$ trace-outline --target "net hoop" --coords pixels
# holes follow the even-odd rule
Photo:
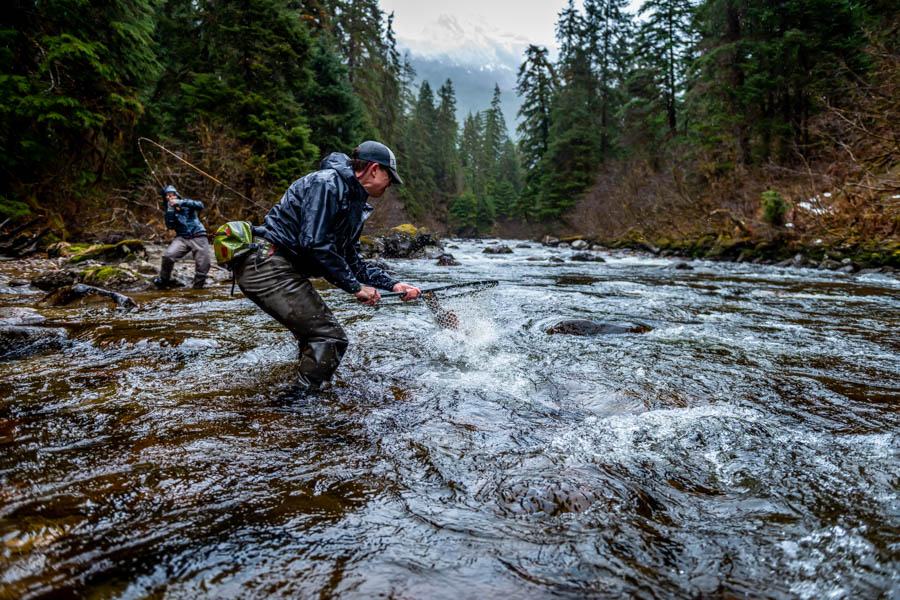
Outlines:
[[[439,296],[444,298],[449,297],[480,292],[497,286],[500,282],[496,280],[486,280],[482,281],[466,282],[444,285],[421,290],[422,295],[440,292]],[[404,292],[389,292],[381,294],[382,297],[398,297],[404,295]]]

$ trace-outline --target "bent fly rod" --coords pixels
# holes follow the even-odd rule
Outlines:
[[[166,153],[195,170],[226,189],[236,194],[245,200],[252,203],[252,200],[213,176],[188,161],[155,141],[145,137],[138,137],[138,144],[139,150],[153,177],[162,189],[164,187],[157,175],[156,171],[144,152],[141,142],[147,142],[157,147]]]

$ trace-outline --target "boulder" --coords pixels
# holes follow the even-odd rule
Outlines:
[[[487,254],[512,254],[513,250],[506,245],[493,245],[485,248],[482,253]]]
[[[571,256],[570,260],[574,261],[589,262],[607,262],[602,257],[590,254],[591,253],[581,252],[582,253],[577,253]]]
[[[100,244],[79,248],[71,245],[68,249],[71,253],[70,262],[75,263],[84,262],[88,260],[97,260],[103,262],[127,262],[147,258],[147,252],[144,243],[137,239],[122,240],[115,244]]]
[[[386,258],[421,258],[426,256],[425,248],[434,247],[441,249],[438,240],[423,228],[415,230],[411,235],[407,226],[393,228],[381,241],[383,248],[381,254]]]
[[[384,242],[382,238],[367,236],[360,236],[360,247],[361,255],[365,258],[370,258],[383,255],[384,253]]]
[[[589,248],[589,243],[583,239],[577,239],[571,242],[571,247],[575,250],[584,250]]]
[[[41,273],[33,277],[30,282],[32,286],[44,291],[51,291],[61,287],[73,285],[79,277],[79,272],[72,270],[53,270]]]
[[[70,243],[59,241],[47,247],[47,252],[48,258],[67,257],[71,257],[71,245]]]
[[[134,288],[136,284],[142,284],[138,287],[147,287],[145,280],[132,270],[118,266],[91,267],[82,273],[81,281],[85,284],[109,289],[120,290],[126,290]]]
[[[460,266],[460,264],[453,255],[448,253],[444,253],[439,256],[437,260],[437,265],[442,266]]]
[[[674,269],[679,270],[693,270],[693,267],[688,264],[683,262],[678,262],[674,267]]]
[[[561,321],[546,331],[547,334],[565,334],[585,336],[606,335],[612,335],[632,333],[645,333],[651,329],[648,327],[639,325],[635,326],[626,326],[604,323],[581,319],[575,319]]]
[[[559,239],[552,236],[546,235],[541,240],[541,244],[545,246],[555,247],[559,245],[560,241]]]

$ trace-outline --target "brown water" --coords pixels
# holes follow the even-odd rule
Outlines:
[[[439,330],[424,305],[387,303],[375,310],[354,304],[341,291],[322,291],[350,334],[351,346],[332,389],[312,401],[289,394],[296,349],[288,333],[222,283],[207,290],[138,294],[139,310],[122,312],[106,302],[69,308],[39,309],[47,326],[64,328],[68,337],[0,363],[0,598],[425,598],[887,598],[900,597],[900,467],[897,427],[900,422],[900,281],[892,277],[701,262],[692,271],[674,270],[668,260],[605,253],[606,263],[549,262],[572,252],[535,246],[507,255],[482,255],[482,244],[461,241],[453,251],[462,267],[436,267],[432,261],[396,261],[392,265],[403,278],[426,286],[466,280],[500,279],[500,287],[461,311],[463,331]],[[598,337],[545,334],[546,330],[567,317],[650,327],[649,333]],[[31,290],[7,287],[0,274],[0,306],[31,306],[38,296]]]

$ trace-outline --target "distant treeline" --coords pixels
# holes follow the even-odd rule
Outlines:
[[[260,216],[291,181],[312,169],[329,151],[348,151],[364,138],[380,139],[395,149],[406,184],[397,190],[411,218],[438,215],[453,232],[485,234],[500,220],[545,223],[566,217],[606,165],[638,156],[661,163],[669,157],[704,156],[695,163],[713,174],[752,164],[793,164],[807,160],[830,141],[810,129],[811,119],[824,110],[840,110],[873,69],[863,48],[896,32],[897,0],[646,0],[635,16],[625,13],[625,0],[585,0],[580,10],[570,1],[556,23],[560,54],[552,63],[545,48],[529,46],[518,74],[518,92],[523,100],[517,145],[507,133],[497,88],[490,107],[457,123],[454,89],[448,78],[435,93],[427,81],[415,90],[413,68],[397,49],[392,22],[372,0],[110,0],[103,2],[12,0],[0,24],[0,218],[42,214],[63,233],[84,228],[77,217],[107,215],[110,222],[146,220],[159,179],[172,180],[208,202],[211,219]],[[138,150],[140,136],[157,140],[236,190],[250,202],[162,155],[154,155],[152,178]]]

